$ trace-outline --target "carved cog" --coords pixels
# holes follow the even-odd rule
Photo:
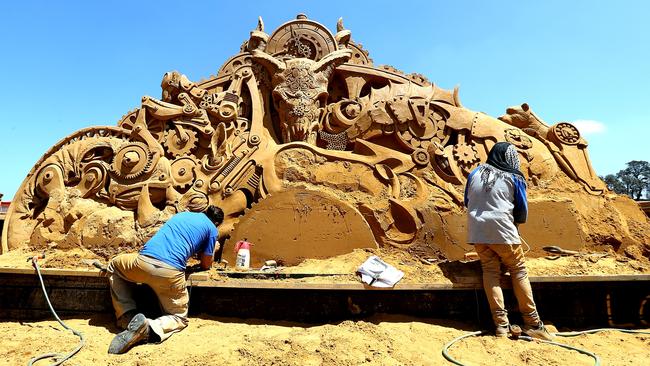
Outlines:
[[[193,158],[187,157],[182,157],[175,160],[171,163],[171,173],[175,187],[179,189],[184,189],[192,185],[196,176],[195,171],[197,163]]]
[[[350,41],[346,47],[353,51],[352,57],[350,59],[349,63],[363,65],[373,65],[373,60],[369,56],[369,52],[363,48],[362,44]]]
[[[295,57],[306,58],[313,59],[316,52],[315,42],[312,41],[313,37],[308,38],[304,36],[298,36],[290,39],[287,45],[287,54],[291,55]]]
[[[277,57],[302,57],[311,59],[315,61],[336,50],[338,46],[335,38],[327,28],[321,24],[301,16],[297,19],[286,23],[280,26],[269,38],[265,51]]]
[[[417,84],[423,86],[432,85],[432,84],[428,79],[427,77],[419,73],[412,73],[407,75],[408,78]]]
[[[512,143],[516,147],[520,149],[524,150],[532,148],[533,144],[531,139],[527,136],[519,129],[507,129],[504,136],[506,141]]]
[[[153,164],[153,155],[146,144],[139,142],[129,142],[119,148],[110,166],[110,171],[113,176],[126,180],[131,180],[139,177],[151,171]]]
[[[247,52],[243,52],[236,55],[231,58],[224,63],[218,71],[217,78],[227,75],[233,74],[235,70],[245,65],[251,66],[254,65],[251,54]]]
[[[426,149],[433,144],[437,144],[446,145],[450,135],[445,133],[446,125],[446,121],[445,117],[435,111],[428,110],[429,106],[426,104],[422,106],[413,105],[414,108],[425,107],[424,111],[418,110],[418,114],[427,113],[426,120],[423,127],[416,120],[411,120],[406,123],[398,125],[397,131],[397,135],[402,143],[411,150],[420,149]]]
[[[577,128],[573,125],[567,122],[560,122],[552,127],[551,131],[555,138],[562,143],[569,145],[574,145],[578,143],[580,139],[580,134]]]
[[[453,148],[453,155],[455,159],[461,167],[467,170],[480,160],[475,146],[474,144],[458,143]]]
[[[147,122],[147,128],[154,138],[161,143],[165,127],[165,122],[159,120],[153,119],[148,121]],[[127,130],[132,130],[135,124],[139,108],[131,111],[122,117],[118,123],[118,126]]]
[[[430,160],[430,157],[427,151],[423,149],[419,148],[418,148],[411,154],[412,160],[417,164],[421,166],[427,166]]]
[[[177,157],[191,154],[193,150],[195,150],[198,144],[197,132],[187,129],[184,130],[185,134],[185,138],[179,135],[178,130],[174,129],[170,129],[166,134],[163,142],[166,152],[173,157]]]

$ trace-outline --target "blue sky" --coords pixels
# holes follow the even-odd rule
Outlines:
[[[618,172],[629,160],[650,160],[650,149],[642,142],[650,136],[650,61],[650,1],[432,1],[410,2],[381,1],[367,2],[341,1],[243,1],[229,2],[205,1],[73,1],[63,2],[41,1],[1,2],[0,7],[0,64],[5,86],[0,89],[0,172],[0,192],[9,200],[35,162],[56,142],[80,128],[96,125],[115,125],[122,115],[138,106],[142,95],[160,96],[160,81],[165,71],[178,70],[195,82],[216,73],[223,62],[236,53],[261,14],[268,33],[301,12],[335,31],[337,18],[342,17],[354,40],[363,44],[376,64],[388,64],[407,72],[418,72],[445,89],[460,85],[460,98],[466,107],[499,117],[508,106],[528,102],[536,113],[547,122],[576,121],[590,144],[589,153],[598,175]]]

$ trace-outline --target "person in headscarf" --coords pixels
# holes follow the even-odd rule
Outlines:
[[[526,222],[528,211],[525,177],[520,170],[520,165],[517,151],[512,144],[505,142],[497,142],[489,152],[487,162],[478,166],[469,174],[465,188],[464,203],[468,211],[468,243],[473,244],[480,259],[483,272],[483,285],[487,296],[496,330],[496,336],[507,337],[512,330],[504,304],[503,292],[500,286],[501,264],[506,266],[511,276],[513,289],[524,321],[523,333],[536,338],[548,340],[553,339],[545,328],[536,309],[526,267],[518,229],[518,225]]]

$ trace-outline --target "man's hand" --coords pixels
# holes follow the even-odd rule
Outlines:
[[[35,268],[36,268],[36,262],[42,259],[45,259],[45,252],[44,252],[41,254],[32,256],[32,257],[27,259],[27,263],[31,261],[32,266]]]
[[[212,267],[213,259],[213,255],[210,255],[202,253],[201,255],[200,262],[200,266],[203,270],[207,270],[211,268]]]

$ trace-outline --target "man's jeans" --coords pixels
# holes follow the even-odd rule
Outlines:
[[[164,314],[160,317],[149,321],[149,325],[162,342],[173,334],[185,328],[189,322],[187,317],[189,300],[186,284],[185,272],[181,271],[155,259],[140,255],[136,253],[118,255],[110,261],[108,268],[112,301],[115,311],[116,319],[128,311],[136,309],[136,304],[133,298],[133,292],[136,283],[146,284],[153,289],[157,296]]]
[[[505,265],[510,274],[513,289],[525,326],[537,326],[540,322],[534,301],[525,263],[523,251],[520,244],[475,244],[475,249],[480,259],[483,272],[483,285],[491,310],[495,326],[501,326],[509,324],[505,307],[503,293],[500,286],[501,262]]]

